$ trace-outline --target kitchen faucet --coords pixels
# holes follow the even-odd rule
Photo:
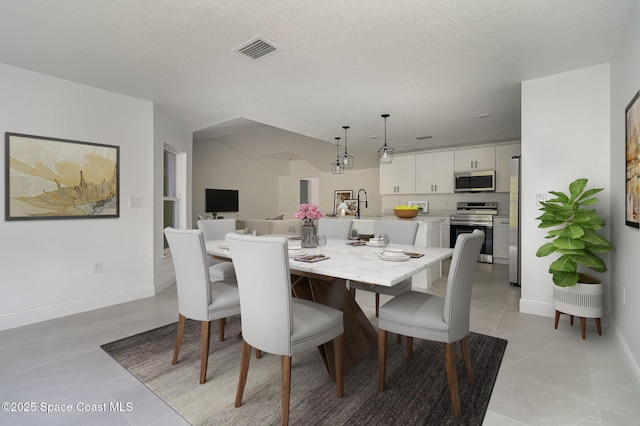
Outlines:
[[[368,200],[367,193],[364,189],[360,189],[357,194],[357,203],[356,214],[356,218],[360,218],[360,202],[361,204],[360,197],[360,192],[364,192],[365,200],[364,199],[365,204],[365,208],[368,208]]]

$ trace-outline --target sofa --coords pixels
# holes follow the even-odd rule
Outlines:
[[[246,219],[244,221],[244,225],[243,229],[250,231],[257,230],[258,235],[277,234],[288,234],[290,226],[294,226],[296,234],[300,234],[301,230],[301,219],[282,219],[278,220],[272,219]]]

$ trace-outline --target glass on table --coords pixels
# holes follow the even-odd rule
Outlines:
[[[297,234],[296,231],[296,227],[294,226],[289,226],[288,231],[289,236],[295,236]]]
[[[327,245],[327,239],[325,235],[319,234],[317,237],[317,244],[319,248],[320,246],[320,256],[322,256],[322,248]]]
[[[360,238],[359,233],[357,229],[351,229],[349,237],[350,240],[357,240]]]

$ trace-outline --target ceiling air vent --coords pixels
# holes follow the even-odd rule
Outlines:
[[[267,54],[276,50],[275,46],[259,38],[251,41],[235,50],[239,51],[238,52],[250,57],[253,59],[257,59]]]

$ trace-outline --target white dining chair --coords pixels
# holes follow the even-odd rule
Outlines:
[[[376,220],[374,223],[374,236],[378,237],[383,234],[388,235],[390,243],[401,244],[414,245],[418,229],[419,223],[414,221],[392,220]],[[358,289],[373,292],[375,293],[375,313],[377,318],[379,316],[380,294],[395,296],[411,290],[412,279],[408,278],[397,284],[391,287],[369,284],[358,282],[350,281],[349,286],[353,296],[355,297],[355,290]]]
[[[324,235],[328,238],[344,239],[348,239],[351,231],[353,221],[350,219],[345,219],[320,218],[318,221],[318,234]]]
[[[216,219],[214,220],[200,220],[196,223],[198,227],[203,233],[205,241],[218,240],[223,240],[228,232],[234,232],[236,223],[235,219]],[[210,258],[209,261],[209,269],[211,277],[214,280],[235,279],[235,271],[232,263],[227,261]]]
[[[410,291],[395,297],[381,307],[379,312],[378,331],[378,389],[383,392],[385,385],[386,351],[387,331],[407,336],[407,360],[412,360],[413,337],[444,343],[445,362],[454,417],[462,417],[457,382],[455,347],[456,343],[460,342],[464,362],[469,382],[474,383],[468,342],[471,294],[474,273],[485,234],[479,230],[475,230],[471,233],[460,234],[457,238],[450,266],[445,297],[440,297],[426,293]]]
[[[168,227],[163,231],[168,242],[175,271],[178,300],[178,329],[172,364],[177,363],[183,337],[186,318],[201,322],[201,355],[200,384],[204,383],[206,379],[209,352],[210,324],[211,320],[218,320],[219,334],[219,340],[224,340],[224,330],[226,318],[240,313],[240,302],[236,280],[211,281],[210,277],[204,240],[201,230],[178,230]]]
[[[343,313],[331,307],[307,300],[292,297],[287,241],[285,237],[253,237],[233,233],[226,236],[229,246],[231,256],[236,268],[241,305],[242,325],[242,343],[241,366],[235,403],[236,408],[241,405],[247,377],[252,346],[261,351],[281,356],[282,380],[282,425],[288,425],[291,378],[291,357],[296,354],[332,341],[335,360],[335,378],[337,395],[341,398],[343,394],[342,367],[343,339]]]

